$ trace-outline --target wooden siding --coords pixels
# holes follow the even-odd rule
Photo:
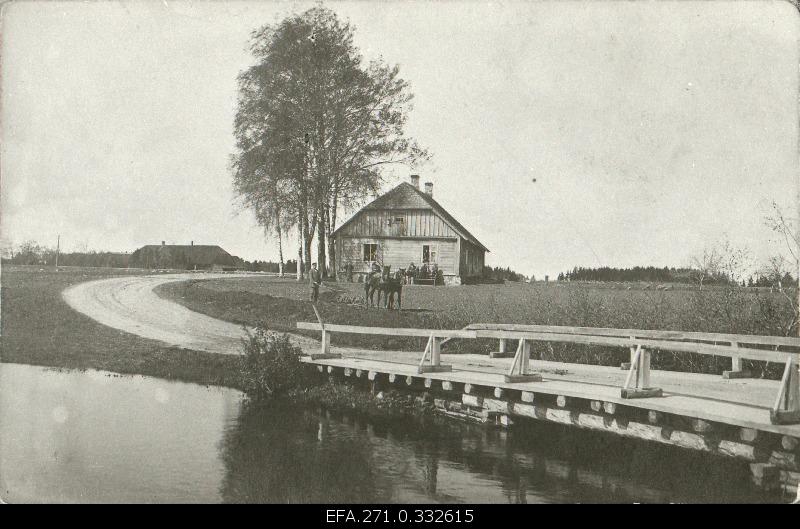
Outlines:
[[[348,264],[354,265],[352,270],[356,273],[369,271],[371,263],[363,261],[363,244],[378,244],[378,260],[393,270],[400,268],[407,268],[412,261],[417,267],[421,267],[422,261],[423,245],[429,245],[436,254],[436,262],[444,275],[458,275],[459,263],[458,240],[425,240],[394,238],[349,237],[337,235],[338,266],[341,271]]]
[[[349,224],[342,229],[338,235],[346,236],[367,237],[381,236],[386,237],[447,237],[454,238],[459,236],[441,217],[431,210],[362,210]]]
[[[470,242],[462,239],[460,247],[460,257],[459,274],[463,277],[475,276],[481,274],[484,266],[484,258],[485,254],[483,250]]]

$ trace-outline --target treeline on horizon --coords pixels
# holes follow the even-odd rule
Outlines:
[[[130,268],[132,252],[96,251],[92,250],[75,252],[59,252],[54,248],[40,245],[34,241],[28,241],[16,247],[12,247],[9,252],[9,256],[3,256],[2,264],[27,265],[56,266],[56,257],[58,266],[121,268]],[[232,256],[235,262],[235,267],[240,270],[278,273],[280,269],[279,263],[275,262],[258,260],[248,261],[236,256]],[[284,263],[284,273],[296,273],[298,261],[290,259]],[[180,263],[171,263],[167,268],[181,268]]]
[[[571,271],[558,273],[557,281],[631,282],[686,283],[695,283],[699,282],[701,271],[692,268],[660,267],[649,266],[645,267],[638,266],[630,268],[598,267],[594,268],[574,267]],[[756,273],[741,281],[741,286],[758,287],[773,287],[779,282],[784,285],[794,284],[795,280],[789,272],[785,272],[781,277],[777,277],[773,274]],[[706,274],[703,278],[704,285],[726,285],[736,283],[725,273]]]
[[[59,252],[54,248],[40,245],[34,241],[28,241],[16,247],[11,248],[8,256],[3,256],[2,264],[25,265],[55,266],[57,254],[59,266],[121,268],[130,268],[132,252],[90,251],[74,252]],[[267,260],[259,260],[247,261],[237,256],[232,256],[235,262],[235,268],[244,271],[276,273],[280,273],[280,263]],[[524,281],[526,277],[508,268],[485,266],[482,278],[487,282]],[[297,274],[297,259],[289,259],[284,262],[283,269],[284,274]],[[171,262],[164,268],[183,269],[179,262]],[[152,268],[160,268],[155,263]]]
[[[103,251],[59,252],[54,248],[42,246],[33,241],[28,241],[10,250],[10,255],[2,258],[2,264],[55,266],[58,253],[58,266],[129,268],[132,253]],[[558,273],[557,281],[618,282],[686,283],[698,283],[702,272],[691,268],[637,266],[630,268],[600,267],[593,268],[575,267],[570,271]],[[770,287],[795,284],[796,280],[788,271],[779,277],[774,273],[765,273],[751,275],[737,284],[750,287]],[[482,275],[478,281],[486,283],[519,282],[527,281],[529,277],[513,270],[509,267],[485,266]],[[280,263],[268,260],[259,260],[247,261],[234,255],[235,268],[244,271],[280,273]],[[704,285],[729,285],[734,283],[725,273],[707,273],[702,276]],[[290,259],[284,262],[283,270],[284,274],[297,274],[297,259]]]

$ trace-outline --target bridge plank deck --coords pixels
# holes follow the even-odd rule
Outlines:
[[[344,358],[312,360],[306,357],[303,361],[314,364],[365,370],[385,374],[391,374],[480,386],[495,387],[532,392],[536,394],[554,395],[616,403],[620,405],[696,418],[787,435],[800,436],[800,425],[775,425],[770,423],[769,410],[778,388],[778,381],[751,379],[726,380],[716,375],[671,372],[652,370],[653,385],[663,388],[664,396],[659,398],[625,399],[620,398],[620,389],[626,372],[616,368],[531,360],[531,369],[544,377],[541,382],[510,383],[504,381],[503,374],[510,364],[511,359],[491,359],[485,356],[470,354],[442,354],[442,363],[453,365],[453,371],[447,372],[417,374],[417,365],[421,353],[380,351],[334,348]]]

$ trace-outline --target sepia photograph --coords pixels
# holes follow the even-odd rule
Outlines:
[[[500,503],[522,515],[526,504],[800,504],[800,12],[796,0],[364,0],[358,1],[10,0],[0,8],[0,504],[289,504],[305,524],[490,524]]]

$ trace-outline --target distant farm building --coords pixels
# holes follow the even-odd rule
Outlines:
[[[217,245],[194,245],[192,241],[191,245],[166,245],[163,241],[161,245],[146,245],[135,251],[130,257],[130,266],[138,268],[178,269],[195,270],[212,270],[221,271],[238,269],[239,260]]]
[[[424,192],[419,189],[419,175],[412,175],[410,183],[404,182],[366,206],[334,231],[339,273],[343,274],[348,266],[352,266],[354,276],[362,280],[374,263],[384,266],[389,266],[392,270],[405,269],[412,263],[418,268],[427,265],[432,268],[434,264],[442,274],[445,284],[460,284],[464,279],[483,274],[485,252],[490,251],[441,206],[433,197],[433,184],[426,183]]]

